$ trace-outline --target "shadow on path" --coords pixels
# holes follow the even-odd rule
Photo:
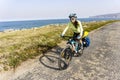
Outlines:
[[[59,67],[59,60],[60,60],[63,66],[63,69],[61,69],[64,70],[68,67],[67,66],[66,62],[62,59],[59,58],[60,53],[62,49],[61,47],[57,46],[57,47],[53,49],[48,51],[46,55],[46,53],[42,53],[44,54],[39,58],[40,63],[46,67],[52,69],[57,70],[61,70],[60,68]]]

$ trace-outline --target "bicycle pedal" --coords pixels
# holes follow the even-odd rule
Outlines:
[[[80,50],[77,51],[80,52],[81,52],[81,48]]]
[[[77,57],[80,55],[77,53],[75,53],[74,56]]]

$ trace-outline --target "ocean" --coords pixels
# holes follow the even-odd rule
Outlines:
[[[36,27],[40,27],[51,24],[62,24],[70,22],[69,21],[69,19],[53,19],[49,20],[35,20],[21,21],[12,21],[4,22],[0,22],[0,32],[2,32],[8,30],[15,30],[28,29]],[[116,19],[106,18],[79,18],[81,19],[77,19],[80,20],[82,22],[99,21],[104,20],[114,20]]]

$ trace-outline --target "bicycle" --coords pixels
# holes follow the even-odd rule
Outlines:
[[[84,44],[80,45],[82,44],[78,41],[73,40],[72,37],[66,36],[65,36],[62,38],[68,37],[69,38],[66,44],[66,47],[61,51],[59,56],[58,65],[60,69],[60,70],[64,69],[69,66],[70,60],[71,62],[73,55],[74,57],[74,54],[77,54],[77,58],[78,57],[83,54],[84,47],[82,48],[80,47]],[[67,65],[63,65],[62,62],[63,58],[65,60],[66,64]],[[73,48],[72,44],[74,44],[75,48],[75,50],[73,50]],[[76,52],[77,52],[78,53],[76,53]]]

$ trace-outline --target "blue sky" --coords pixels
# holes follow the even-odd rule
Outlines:
[[[0,21],[17,20],[24,20],[41,19],[55,19],[68,18],[69,13],[73,13],[73,12],[77,13],[78,17],[83,18],[83,17],[87,17],[97,15],[111,13],[116,13],[120,12],[120,0],[0,0]]]

